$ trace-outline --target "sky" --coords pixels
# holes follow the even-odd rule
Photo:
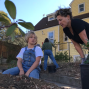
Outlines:
[[[56,11],[56,9],[57,11],[59,7],[63,7],[61,8],[65,7],[69,7],[69,4],[74,0],[11,0],[13,3],[14,1],[14,3],[16,7],[16,20],[21,19],[25,20],[26,22],[30,22],[35,26],[43,17],[44,14],[45,16],[46,18],[46,14],[47,15]],[[0,0],[0,11],[3,11],[7,13],[9,17],[10,17],[6,9],[4,4],[5,0]],[[22,27],[20,28],[25,32],[28,30]]]

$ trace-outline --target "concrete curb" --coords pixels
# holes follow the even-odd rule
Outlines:
[[[55,76],[52,74],[47,74],[41,73],[40,76],[40,78],[46,80],[55,82],[59,83],[66,84],[77,87],[81,87],[81,80],[77,78],[65,76]]]

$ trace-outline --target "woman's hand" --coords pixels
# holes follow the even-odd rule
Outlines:
[[[24,70],[20,70],[19,75],[24,75]]]
[[[86,60],[86,58],[81,58],[82,60],[81,64],[85,64],[84,63]]]

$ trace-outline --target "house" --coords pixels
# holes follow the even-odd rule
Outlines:
[[[38,45],[39,43],[42,47],[42,43],[43,43],[45,38],[49,38],[51,42],[55,42],[53,41],[56,40],[56,42],[60,42],[60,45],[57,46],[57,48],[56,52],[63,51],[61,52],[68,51],[69,55],[71,55],[74,59],[79,56],[78,52],[75,50],[74,46],[70,40],[68,38],[63,32],[63,28],[59,25],[56,18],[55,17],[55,13],[50,13],[52,14],[48,14],[45,18],[44,16],[35,26],[35,30],[34,30],[38,38]],[[82,19],[87,22],[89,23],[89,0],[73,0],[70,4],[70,5],[72,12],[73,18],[77,18]],[[54,49],[53,52],[54,53],[55,53]],[[84,51],[86,52],[85,49]]]

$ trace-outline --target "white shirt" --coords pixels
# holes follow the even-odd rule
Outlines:
[[[35,51],[35,55],[36,57],[41,56],[41,59],[43,57],[43,53],[41,48],[38,46],[36,46]],[[25,47],[21,49],[19,53],[16,57],[17,58],[22,58],[23,60],[23,54],[25,50]],[[33,48],[27,48],[27,50],[30,49],[35,49]],[[39,66],[41,64],[41,60],[40,59]]]

